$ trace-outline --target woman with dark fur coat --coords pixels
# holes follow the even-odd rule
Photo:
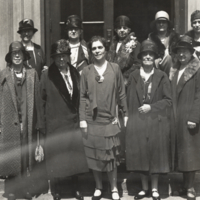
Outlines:
[[[164,71],[169,77],[170,71],[170,69],[175,61],[175,59],[172,49],[176,44],[179,38],[179,34],[178,34],[172,29],[172,25],[170,21],[169,20],[169,16],[167,12],[163,11],[158,11],[155,16],[155,20],[151,23],[151,27],[153,31],[153,32],[149,34],[148,38],[157,44],[159,57],[156,61],[156,67],[161,70]]]

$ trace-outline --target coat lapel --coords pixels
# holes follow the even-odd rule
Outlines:
[[[136,89],[137,95],[141,106],[143,103],[143,96],[144,90],[143,89],[142,80],[140,76],[140,71],[138,70],[136,74],[135,72],[133,77],[136,83]]]
[[[163,76],[162,72],[161,74],[159,70],[154,69],[154,72],[152,80],[152,88],[151,92],[150,101],[152,104],[153,98],[154,96],[156,91]]]
[[[16,112],[18,112],[17,105],[16,94],[14,84],[14,72],[13,72],[8,68],[7,67],[6,74],[6,81],[10,90],[10,91],[14,105],[14,106],[16,110]]]
[[[200,67],[199,64],[199,62],[197,58],[192,58],[192,59],[188,64],[185,70],[178,83],[177,88],[177,100],[186,82],[192,78],[196,73]]]

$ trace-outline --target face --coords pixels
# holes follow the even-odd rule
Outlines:
[[[179,48],[177,51],[177,57],[178,61],[182,64],[186,64],[191,60],[192,54],[187,48]]]
[[[157,20],[156,23],[156,28],[158,32],[166,32],[168,28],[168,22],[165,20]]]
[[[95,59],[98,60],[104,59],[105,57],[105,48],[101,42],[100,41],[96,41],[92,43],[92,48],[91,46],[92,50],[91,48],[92,52],[92,54],[93,54]]]
[[[23,62],[24,56],[22,51],[20,49],[19,51],[15,51],[11,53],[11,59],[13,64],[15,65],[19,65]]]
[[[130,33],[131,29],[125,26],[121,26],[120,28],[115,29],[115,31],[120,39],[125,39],[128,35]]]
[[[29,43],[31,40],[34,34],[33,30],[24,30],[22,31],[21,32],[21,37],[23,42],[25,43]]]
[[[60,68],[62,68],[67,67],[67,63],[70,63],[70,55],[66,54],[58,54],[60,55],[55,55],[55,57],[53,58],[57,67]]]
[[[142,60],[143,67],[144,66],[152,66],[154,62],[155,58],[155,54],[154,53],[150,51],[145,51],[147,52],[143,52],[141,56]]]
[[[82,31],[81,29],[77,28],[72,28],[68,30],[68,37],[71,39],[79,39],[81,35]]]
[[[192,27],[194,31],[194,32],[199,33],[200,33],[200,19],[197,19],[192,22]]]

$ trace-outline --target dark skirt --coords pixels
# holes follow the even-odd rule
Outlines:
[[[111,125],[113,124],[104,125],[88,124],[88,131],[87,136],[83,138],[84,147],[88,165],[89,168],[93,170],[105,172],[107,171],[111,171],[115,168],[120,164],[119,160],[120,146],[120,141],[118,135],[120,131],[118,125]]]

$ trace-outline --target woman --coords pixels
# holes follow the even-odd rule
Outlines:
[[[83,31],[82,26],[82,22],[80,18],[76,15],[70,15],[67,19],[66,24],[66,28],[67,36],[71,50],[70,58],[71,62],[71,65],[73,65],[81,75],[83,68],[89,64],[89,59],[88,48],[86,43],[82,38],[82,33]]]
[[[139,61],[137,57],[138,54],[140,49],[140,43],[136,40],[135,33],[131,31],[131,22],[129,18],[126,16],[122,15],[118,17],[117,18],[114,25],[116,34],[113,39],[110,46],[109,50],[107,54],[107,60],[118,64],[122,72],[124,78],[125,86],[127,83],[127,81],[130,74],[133,71],[137,68]]]
[[[200,62],[197,58],[193,57],[194,50],[192,44],[192,39],[188,36],[183,36],[178,43],[176,48],[174,48],[174,52],[177,56],[178,62],[176,67],[177,71],[173,74],[171,83],[172,87],[173,114],[174,118],[172,122],[172,132],[173,162],[175,157],[176,159],[177,169],[183,173],[183,187],[179,190],[180,195],[186,195],[190,198],[195,199],[196,196],[194,188],[194,183],[195,175],[196,171],[200,170],[200,161],[199,157],[200,153],[200,130],[199,126],[200,118],[200,87],[199,89],[200,81]]]
[[[191,15],[191,24],[192,30],[189,31],[185,34],[191,37],[193,42],[193,48],[195,49],[195,53],[194,56],[196,56],[199,60],[200,58],[200,10],[198,10],[194,11]]]
[[[23,19],[23,20],[19,22],[19,28],[17,32],[20,36],[22,40],[23,41],[21,41],[27,52],[29,52],[30,56],[30,59],[25,62],[27,62],[26,64],[33,68],[37,71],[39,78],[40,78],[42,70],[48,68],[45,66],[45,56],[41,46],[38,45],[32,42],[32,39],[34,35],[38,30],[35,28],[34,27],[34,22],[30,19]]]
[[[33,144],[36,128],[40,128],[39,118],[40,119],[38,102],[39,98],[39,81],[37,73],[34,69],[30,69],[22,62],[26,62],[30,58],[29,54],[25,50],[21,42],[16,41],[10,44],[9,51],[6,56],[5,59],[9,66],[0,72],[0,117],[1,123],[0,146],[0,150],[1,154],[0,159],[0,174],[2,177],[6,177],[5,186],[5,191],[4,196],[8,197],[8,199],[12,200],[16,198],[24,198],[31,199],[31,194],[30,175],[32,175],[33,163],[34,163],[33,158],[34,142]],[[36,124],[36,120],[38,120],[37,126]]]
[[[40,86],[40,90],[42,98],[41,105],[44,126],[45,140],[44,146],[45,148],[47,169],[49,178],[51,183],[51,191],[55,200],[59,200],[62,194],[60,192],[59,188],[60,178],[71,177],[73,189],[72,192],[74,197],[80,200],[84,200],[82,194],[80,193],[77,175],[89,171],[86,160],[82,140],[78,117],[79,109],[79,88],[80,76],[78,72],[70,63],[70,49],[68,41],[64,40],[59,40],[51,46],[51,56],[53,61],[48,70],[44,71],[41,77]]]
[[[163,71],[169,76],[170,75],[170,71],[172,64],[176,61],[173,59],[175,59],[173,54],[172,49],[177,42],[179,38],[179,34],[176,33],[172,28],[172,23],[170,22],[168,13],[164,11],[158,11],[155,16],[155,19],[152,23],[151,21],[151,28],[153,31],[153,32],[149,34],[148,38],[154,42],[158,47],[159,58],[155,61],[156,65],[157,68]]]
[[[106,43],[105,39],[99,36],[94,36],[91,40],[89,47],[93,56],[94,63],[84,68],[81,76],[80,91],[80,126],[83,132],[83,139],[84,145],[88,166],[93,172],[96,184],[96,188],[92,200],[99,200],[102,196],[102,172],[107,172],[111,186],[112,195],[112,199],[116,200],[120,198],[118,193],[117,184],[117,167],[119,164],[119,150],[120,144],[118,134],[120,132],[116,110],[118,103],[120,102],[123,109],[124,117],[124,124],[126,127],[127,115],[127,110],[125,88],[122,75],[119,66],[116,64],[107,62],[105,58],[106,52],[106,48],[105,50]]]
[[[151,195],[154,200],[159,200],[160,196],[158,190],[158,179],[160,174],[169,172],[169,135],[170,131],[169,126],[170,126],[167,111],[171,104],[171,95],[170,84],[167,75],[163,72],[155,68],[154,60],[158,57],[157,46],[151,40],[147,40],[142,43],[140,52],[137,57],[142,60],[141,68],[133,72],[130,76],[128,86],[127,97],[129,117],[126,133],[126,158],[127,170],[134,171],[140,173],[142,184],[142,190],[135,197],[135,199],[141,199],[149,195],[148,181],[148,177],[151,176]]]

